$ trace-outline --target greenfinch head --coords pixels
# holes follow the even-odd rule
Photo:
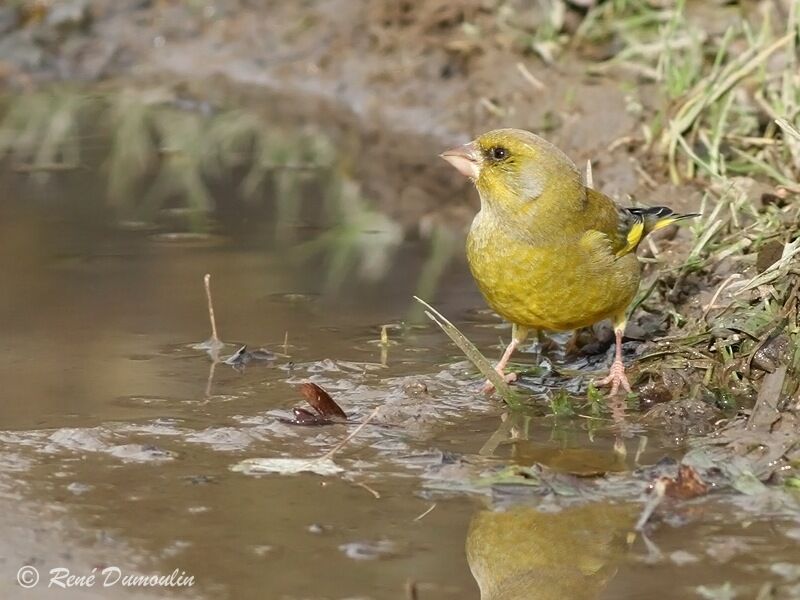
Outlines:
[[[580,173],[572,161],[561,151],[552,144],[530,132],[516,129],[500,129],[485,133],[469,143],[445,152],[441,156],[463,174],[473,180],[480,194],[482,202],[487,203],[492,207],[514,211],[523,209],[546,192],[560,192],[561,198],[569,198],[567,191],[576,192],[582,185]]]

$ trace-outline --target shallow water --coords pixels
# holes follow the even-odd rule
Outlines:
[[[199,598],[401,598],[412,581],[420,598],[479,598],[516,598],[651,598],[699,598],[728,582],[741,586],[742,597],[753,597],[770,580],[781,586],[779,597],[800,597],[800,525],[794,505],[769,498],[713,498],[684,503],[645,541],[627,539],[643,504],[644,485],[636,481],[592,502],[523,494],[524,502],[493,497],[478,483],[479,474],[511,462],[544,464],[587,481],[604,473],[623,473],[680,452],[686,443],[664,432],[632,428],[623,437],[610,419],[553,418],[540,400],[512,428],[517,440],[488,444],[501,422],[502,406],[479,395],[477,376],[439,330],[424,322],[409,326],[413,300],[433,251],[425,241],[398,243],[384,269],[349,269],[331,283],[331,250],[303,260],[305,245],[329,231],[314,218],[299,217],[276,230],[265,216],[264,227],[220,228],[213,236],[169,236],[158,230],[113,226],[94,197],[98,192],[88,172],[83,179],[36,188],[17,177],[6,177],[0,213],[0,324],[0,381],[4,382],[0,411],[0,500],[7,534],[0,546],[0,589],[6,597],[65,597],[62,590],[21,590],[14,580],[18,567],[31,563],[43,573],[64,564],[80,575],[111,564],[127,572],[168,573],[177,569],[196,579],[191,590],[143,590],[157,598],[173,592]],[[344,475],[247,475],[230,469],[247,458],[322,456],[356,426],[297,427],[280,421],[304,401],[292,385],[311,380],[325,387],[356,422],[381,405],[380,415],[334,457]],[[510,331],[485,311],[461,259],[455,258],[428,297],[487,353],[495,354]],[[227,356],[242,344],[273,351],[276,359],[237,370],[192,347],[210,336],[202,278],[211,272],[216,317]],[[132,591],[118,586],[106,590],[78,589],[72,593],[128,596]],[[379,344],[383,325],[388,325],[389,346]],[[89,208],[74,210],[87,195]]]

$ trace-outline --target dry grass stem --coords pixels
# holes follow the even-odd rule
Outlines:
[[[317,461],[324,461],[332,459],[336,454],[356,436],[360,433],[362,429],[368,425],[377,415],[382,406],[378,406],[370,413],[366,419],[338,444],[328,452],[317,459]]]

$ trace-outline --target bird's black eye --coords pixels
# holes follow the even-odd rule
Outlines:
[[[503,147],[499,146],[495,146],[490,149],[489,153],[492,159],[498,161],[505,159],[508,155],[508,151]]]

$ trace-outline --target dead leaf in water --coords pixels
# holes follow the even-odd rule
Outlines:
[[[276,355],[262,348],[251,352],[247,350],[247,345],[242,345],[236,352],[226,359],[223,362],[237,369],[242,369],[247,365],[254,361],[265,362],[274,360]]]
[[[311,406],[321,417],[336,418],[343,420],[347,420],[347,415],[341,408],[324,389],[315,383],[307,382],[298,386],[299,391],[303,394],[307,401]]]
[[[334,423],[346,422],[348,418],[346,414],[341,408],[324,389],[315,383],[308,382],[298,386],[299,391],[303,394],[309,404],[314,410],[316,414],[306,409],[297,407],[293,409],[294,418],[278,418],[281,422],[294,425],[313,426],[328,425]]]
[[[665,497],[681,500],[688,500],[706,494],[709,488],[702,480],[694,468],[685,464],[679,464],[676,478],[665,476],[657,478],[651,486],[651,494],[635,526],[635,531],[642,531],[652,515]]]
[[[303,408],[294,408],[293,411],[294,419],[287,419],[281,418],[280,421],[285,423],[298,425],[315,426],[333,424],[332,420],[313,413]]]
[[[315,459],[301,458],[256,458],[246,459],[232,466],[231,470],[251,474],[270,473],[285,474],[294,474],[306,472],[310,472],[325,476],[341,473],[345,470],[333,462],[333,456],[349,443],[356,435],[376,417],[381,407],[377,406],[364,421],[332,449],[325,454]]]
[[[673,498],[686,500],[706,494],[708,491],[708,486],[703,482],[695,469],[688,465],[680,464],[678,470],[677,478],[662,477],[665,484],[665,495]]]

